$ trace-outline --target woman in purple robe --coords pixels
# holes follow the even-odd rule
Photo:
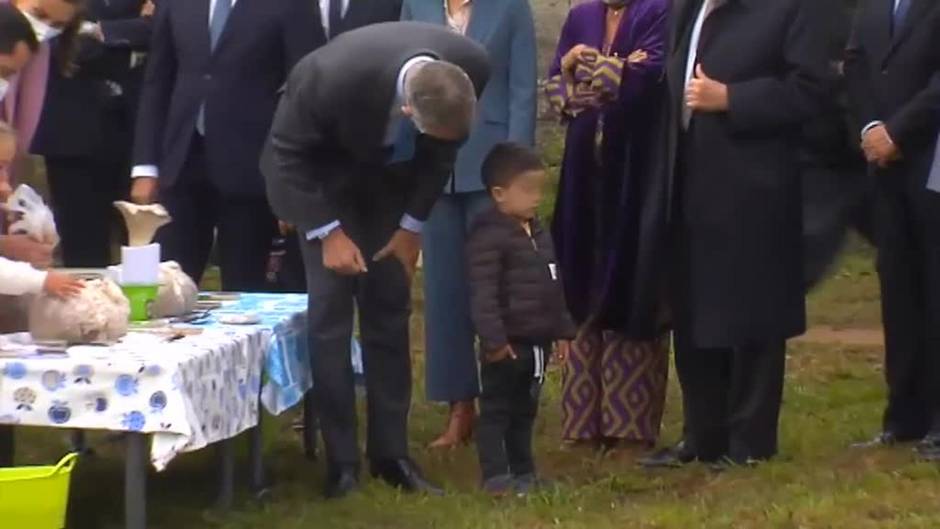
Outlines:
[[[651,149],[661,96],[669,0],[590,0],[572,8],[564,25],[547,87],[550,100],[568,128],[553,228],[569,306],[582,329],[565,365],[563,405],[563,434],[566,441],[612,448],[622,444],[654,445],[658,437],[664,404],[668,369],[668,333],[663,323],[658,286],[651,278],[664,263],[656,262],[660,226],[662,194],[654,192]]]

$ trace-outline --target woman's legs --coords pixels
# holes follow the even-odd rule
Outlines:
[[[438,201],[424,229],[423,267],[425,284],[426,372],[426,387],[428,400],[451,403],[451,411],[446,432],[433,443],[432,447],[447,447],[468,441],[471,437],[476,412],[474,402],[479,392],[479,386],[475,338],[470,312],[464,257],[464,247],[470,224],[477,214],[488,206],[490,200],[485,192],[445,195]]]
[[[658,438],[665,400],[669,342],[667,338],[649,342],[632,341],[615,332],[585,332],[573,346],[569,362],[565,367],[563,397],[563,438],[568,441],[588,441],[615,444],[619,442],[637,442],[651,445]]]

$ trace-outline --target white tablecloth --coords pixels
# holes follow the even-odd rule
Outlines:
[[[276,322],[267,314],[263,314],[263,323],[255,326],[223,326],[213,322],[201,328],[203,333],[168,343],[156,335],[132,332],[118,344],[108,347],[79,346],[69,348],[65,354],[34,354],[27,348],[11,357],[9,352],[0,357],[0,423],[51,427],[139,432],[153,434],[151,461],[161,471],[178,453],[198,450],[212,443],[233,437],[258,424],[259,398],[266,355],[277,352]],[[303,318],[299,315],[283,313],[283,323]],[[264,305],[276,305],[274,296],[266,296]],[[299,299],[291,298],[297,308]]]

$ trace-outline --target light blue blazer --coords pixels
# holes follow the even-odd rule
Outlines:
[[[472,9],[466,35],[484,46],[489,54],[491,74],[478,106],[478,116],[470,137],[458,154],[453,182],[449,183],[446,192],[470,192],[484,190],[479,167],[494,145],[501,142],[512,141],[532,146],[535,138],[537,75],[536,39],[532,12],[527,0],[472,0]],[[444,0],[403,0],[402,19],[446,25]]]

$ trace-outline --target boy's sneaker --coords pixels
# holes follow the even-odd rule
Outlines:
[[[509,475],[501,475],[484,480],[482,486],[482,490],[489,495],[493,497],[504,497],[517,492],[515,480]]]
[[[533,473],[518,476],[514,478],[514,491],[517,495],[524,496],[529,494],[542,492],[553,489],[557,486],[554,482],[539,477]]]

